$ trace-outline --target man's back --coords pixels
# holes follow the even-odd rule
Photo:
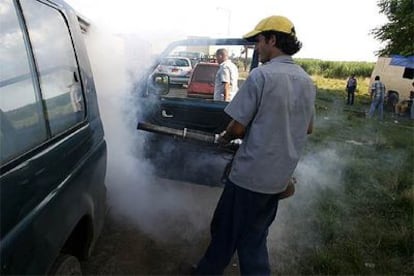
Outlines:
[[[348,80],[347,85],[348,89],[350,87],[356,87],[356,83],[357,83],[355,78],[354,77],[350,77]]]
[[[292,58],[288,56],[280,56],[252,71],[245,83],[240,89],[237,95],[226,109],[227,113],[236,120],[248,128],[242,144],[237,153],[230,176],[231,180],[244,188],[258,192],[267,193],[277,193],[283,191],[287,182],[296,166],[306,140],[308,126],[312,117],[315,95],[316,91],[311,79],[298,65],[294,64]]]
[[[377,98],[382,98],[383,100],[386,90],[385,86],[380,80],[376,80],[372,85],[371,89],[374,97]]]

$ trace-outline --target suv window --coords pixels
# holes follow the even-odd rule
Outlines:
[[[47,135],[40,97],[35,84],[35,73],[30,65],[29,59],[26,49],[28,46],[25,41],[13,4],[11,0],[4,0],[2,6],[0,20],[0,43],[3,47],[0,47],[0,134],[0,162],[3,163],[24,152],[34,146],[46,140]]]
[[[21,2],[30,38],[39,72],[41,93],[45,103],[45,107],[51,133],[53,136],[68,129],[84,119],[85,115],[85,105],[79,78],[79,73],[70,35],[65,20],[58,10],[36,1],[31,1],[25,0]]]

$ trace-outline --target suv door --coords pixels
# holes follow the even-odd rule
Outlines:
[[[222,132],[230,121],[230,117],[223,111],[228,103],[224,101],[215,101],[209,98],[196,98],[187,94],[187,86],[181,86],[169,85],[167,90],[160,87],[155,81],[158,73],[154,71],[162,57],[173,56],[186,51],[199,52],[203,53],[202,58],[194,58],[191,63],[196,64],[200,62],[215,62],[215,53],[217,49],[224,48],[228,51],[230,60],[238,67],[239,73],[238,87],[240,87],[251,69],[257,67],[258,63],[257,53],[254,48],[254,43],[241,39],[190,39],[171,43],[153,65],[139,87],[144,98],[140,100],[140,110],[142,111],[139,121],[157,126],[166,127],[180,130],[200,132],[208,135],[212,135]],[[220,149],[215,145],[190,141],[183,141],[183,139],[174,139],[157,134],[147,135],[147,154],[153,162],[161,171],[161,175],[173,178],[192,181],[200,184],[219,185],[221,174],[225,165],[231,157],[231,152]]]
[[[50,1],[22,0],[1,0],[0,33],[0,130],[0,264],[1,274],[30,275],[47,274],[59,254],[73,255],[79,258],[86,258],[103,225],[106,191],[104,180],[106,168],[106,145],[97,107],[97,101],[90,69],[86,64],[86,56],[80,40],[80,29],[72,11],[61,2],[57,4]]]

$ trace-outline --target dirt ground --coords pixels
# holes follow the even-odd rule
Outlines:
[[[136,133],[135,124],[132,130],[123,116],[123,107],[119,105],[119,95],[114,95],[107,93],[100,98],[100,104],[108,148],[108,160],[106,185],[108,189],[108,210],[103,230],[89,259],[81,264],[84,275],[185,275],[190,273],[192,264],[198,263],[209,241],[209,225],[215,207],[221,192],[223,188],[192,184],[188,182],[168,180],[157,176],[152,172],[152,168],[145,159],[135,152],[142,152],[143,135]],[[213,160],[200,158],[203,161],[193,162],[195,167],[206,167]],[[238,275],[238,267],[231,264],[226,271],[227,275],[234,273]],[[220,176],[226,160],[220,158],[224,165],[219,165],[220,171]],[[106,86],[102,85],[101,91],[111,90]],[[186,90],[182,88],[179,92],[183,94]],[[208,170],[208,174],[214,174],[213,170]],[[180,156],[175,156],[177,163]],[[187,175],[193,173],[187,170]]]
[[[172,189],[181,195],[181,202],[189,202],[184,199],[191,198],[190,203],[195,204],[182,211],[171,205],[161,211],[156,211],[149,215],[146,221],[137,222],[133,216],[122,214],[118,206],[110,206],[103,231],[89,260],[81,264],[84,275],[188,275],[191,271],[191,265],[197,262],[202,255],[209,241],[209,221],[222,188],[205,186],[169,181],[167,185],[170,193]],[[235,259],[226,270],[225,275],[238,275],[237,261]],[[159,232],[155,234],[151,230],[153,226]]]

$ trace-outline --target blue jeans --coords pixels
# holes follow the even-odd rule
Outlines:
[[[195,274],[200,275],[221,275],[231,260],[233,255],[236,250],[238,255],[241,275],[270,275],[270,267],[268,257],[267,242],[268,228],[274,220],[276,215],[278,204],[278,195],[272,194],[265,194],[253,192],[237,186],[228,180],[225,186],[216,208],[211,224],[211,241],[203,257],[198,264]]]
[[[383,104],[384,102],[382,98],[380,98],[374,97],[372,101],[368,115],[368,117],[372,118],[374,114],[376,109],[378,109],[379,113],[379,119],[382,120],[383,118]]]

